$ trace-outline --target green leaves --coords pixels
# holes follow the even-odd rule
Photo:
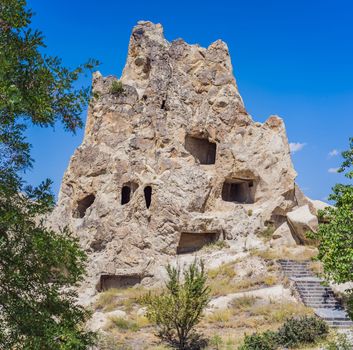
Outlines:
[[[320,213],[321,217],[324,217],[325,223],[320,224],[315,238],[320,240],[318,259],[322,261],[327,279],[332,280],[337,283],[343,283],[353,280],[353,185],[338,184],[333,187],[333,191],[329,198],[335,202],[335,207],[329,207]],[[353,140],[351,137],[350,142],[350,149],[342,153],[344,159],[340,172],[347,171],[345,175],[349,178],[352,178],[352,172],[348,170],[353,167]]]
[[[28,147],[23,136],[24,123],[21,124],[21,131],[18,127],[18,119],[28,119],[31,123],[41,126],[53,126],[56,121],[61,121],[66,129],[73,132],[82,126],[81,114],[90,99],[90,88],[77,88],[77,82],[83,74],[95,68],[100,62],[92,59],[76,68],[72,69],[63,66],[61,60],[57,57],[43,55],[42,51],[45,46],[42,33],[29,27],[31,22],[32,13],[25,8],[26,1],[14,0],[0,0],[0,125],[6,125],[6,130],[0,130],[0,140],[8,158],[12,158],[12,165],[17,169],[30,165],[30,160],[28,156]],[[17,137],[18,143],[8,141]],[[1,159],[0,166],[4,166]],[[19,153],[23,153],[22,158]]]
[[[42,33],[30,27],[32,12],[26,8],[26,0],[0,0],[0,311],[0,349],[53,350],[86,350],[94,341],[94,334],[84,330],[84,323],[89,315],[86,310],[77,305],[77,295],[74,288],[82,279],[85,269],[86,256],[80,248],[77,240],[73,239],[67,230],[57,233],[44,225],[44,217],[53,209],[54,199],[50,189],[51,182],[47,180],[37,187],[25,187],[18,175],[18,171],[31,167],[30,146],[24,135],[28,122],[44,127],[53,125],[60,120],[66,129],[73,132],[82,126],[81,114],[90,97],[90,88],[76,88],[80,76],[95,67],[99,62],[92,60],[74,69],[65,68],[59,58],[42,55],[45,47]]]
[[[83,327],[89,313],[76,304],[77,293],[71,288],[82,280],[85,268],[86,256],[80,248],[77,240],[72,239],[67,230],[59,234],[45,227],[40,217],[52,209],[53,197],[49,190],[50,181],[45,182],[37,188],[24,188],[22,183],[16,175],[8,171],[0,171],[0,303],[2,311],[0,315],[0,348],[9,349],[16,347],[16,349],[86,349],[94,340],[94,334],[84,331]]]
[[[154,296],[150,294],[144,297],[142,301],[147,307],[147,317],[156,324],[159,330],[158,335],[161,339],[180,349],[186,349],[193,343],[199,341],[199,338],[194,331],[194,327],[201,319],[203,310],[207,305],[209,301],[209,289],[206,284],[207,280],[207,276],[204,270],[204,266],[202,262],[198,263],[195,261],[183,272],[183,283],[181,280],[180,268],[175,268],[169,265],[167,266],[168,280],[166,284],[166,290],[159,295]]]

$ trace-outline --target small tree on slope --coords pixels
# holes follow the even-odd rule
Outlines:
[[[171,345],[179,349],[189,349],[196,345],[199,339],[194,329],[196,325],[200,320],[203,312],[209,301],[209,289],[206,284],[207,276],[204,270],[204,266],[202,262],[198,263],[195,261],[183,272],[183,277],[184,281],[181,281],[181,276],[180,269],[167,265],[168,280],[166,284],[166,290],[159,295],[153,295],[149,294],[143,298],[143,302],[147,307],[147,317],[158,326],[158,336]]]

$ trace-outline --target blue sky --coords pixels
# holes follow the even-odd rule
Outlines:
[[[346,0],[295,0],[201,1],[145,1],[139,0],[129,1],[107,0],[55,1],[29,0],[28,4],[36,13],[32,25],[43,31],[46,39],[48,53],[62,57],[65,64],[72,67],[92,57],[103,62],[99,69],[103,74],[120,76],[125,62],[130,34],[133,26],[141,19],[161,23],[164,27],[165,35],[168,40],[181,38],[190,43],[198,43],[205,46],[220,38],[229,45],[235,76],[247,109],[254,120],[263,122],[272,114],[280,115],[285,121],[289,142],[296,144],[297,151],[293,155],[293,161],[298,174],[297,181],[308,196],[321,200],[326,198],[335,182],[344,181],[343,176],[334,172],[340,163],[339,152],[347,148],[349,136],[353,136],[353,2]],[[25,174],[26,181],[35,185],[48,176],[54,181],[53,191],[58,193],[62,176],[75,149],[82,142],[83,130],[73,135],[64,132],[59,124],[54,130],[31,127],[27,134],[33,146],[32,155],[35,160],[34,168]],[[82,80],[82,84],[90,84],[90,76]]]

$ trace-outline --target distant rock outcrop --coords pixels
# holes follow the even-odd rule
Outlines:
[[[82,245],[89,255],[87,286],[91,292],[117,286],[133,285],[137,283],[150,284],[159,265],[168,257],[194,251],[215,240],[229,240],[241,250],[258,244],[257,234],[270,224],[280,228],[283,244],[293,244],[288,225],[280,226],[287,221],[287,213],[298,206],[295,184],[296,173],[293,168],[283,120],[271,115],[265,123],[254,122],[246,111],[235,81],[227,45],[219,39],[207,48],[188,44],[180,39],[170,42],[164,39],[162,25],[149,22],[139,22],[132,32],[126,65],[119,83],[114,76],[103,77],[97,71],[93,78],[94,97],[89,108],[84,140],[72,157],[63,179],[58,202],[52,221],[58,225],[67,225],[80,238]]]

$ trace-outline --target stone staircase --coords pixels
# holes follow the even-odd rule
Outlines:
[[[278,261],[284,273],[294,284],[294,286],[298,294],[305,305],[314,309],[315,314],[327,322],[331,327],[342,328],[352,327],[353,323],[347,315],[340,301],[336,297],[331,287],[323,285],[323,280],[314,275],[309,266],[309,261],[298,261],[282,259]]]

